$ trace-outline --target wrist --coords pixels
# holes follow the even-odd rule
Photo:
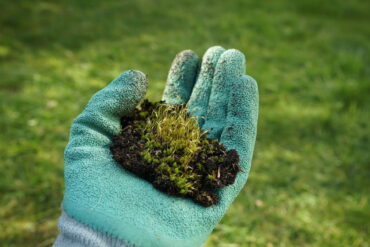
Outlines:
[[[130,247],[126,243],[109,235],[109,234],[97,231],[83,224],[68,216],[63,210],[61,215],[58,221],[58,227],[60,232],[53,246],[54,247],[99,247],[103,246],[116,247]]]

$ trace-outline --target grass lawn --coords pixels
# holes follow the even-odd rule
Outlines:
[[[259,82],[260,96],[260,113],[258,135],[252,170],[247,185],[210,237],[206,246],[234,247],[243,246],[369,246],[370,226],[370,113],[370,34],[369,1],[323,1],[315,0],[293,1],[284,0],[268,1],[198,1],[194,0],[176,1],[165,0],[151,1],[116,1],[78,0],[38,1],[0,1],[0,226],[0,246],[50,246],[57,235],[57,222],[63,193],[63,151],[68,139],[70,124],[83,108],[91,95],[125,70],[134,68],[149,74],[150,86],[148,96],[151,100],[160,100],[169,66],[175,54],[184,49],[194,49],[200,56],[209,46],[216,45],[239,49],[247,55],[247,71]]]

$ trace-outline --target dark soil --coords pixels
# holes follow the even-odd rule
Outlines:
[[[217,189],[233,184],[237,174],[240,170],[239,164],[239,157],[236,150],[226,150],[224,146],[216,140],[211,140],[204,135],[201,137],[208,140],[208,145],[204,146],[194,156],[189,164],[191,172],[195,174],[197,178],[194,182],[193,187],[195,189],[190,192],[184,193],[174,181],[170,179],[170,170],[165,171],[162,169],[158,169],[159,163],[149,162],[145,161],[142,154],[143,151],[148,151],[146,147],[146,141],[142,139],[143,131],[141,127],[145,122],[149,114],[142,114],[154,111],[163,102],[152,103],[146,100],[141,104],[140,109],[135,109],[132,113],[121,118],[121,123],[122,129],[119,135],[115,136],[110,149],[114,158],[122,167],[153,184],[155,188],[170,195],[190,198],[195,202],[205,207],[217,204],[219,200],[217,193]],[[148,152],[155,157],[163,158],[164,154],[163,149],[153,148]],[[180,164],[181,153],[176,153],[174,160]]]

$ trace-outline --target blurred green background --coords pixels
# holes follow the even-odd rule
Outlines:
[[[56,1],[0,1],[0,191],[0,246],[50,246],[57,235],[57,224],[63,192],[63,151],[67,142],[71,122],[83,108],[91,95],[125,70],[138,69],[149,75],[150,84],[148,96],[151,100],[160,100],[169,65],[177,52],[186,49],[193,49],[201,56],[208,47],[215,45],[239,49],[247,55],[247,72],[259,82],[260,96],[260,113],[258,135],[252,170],[247,185],[208,240],[207,246],[235,247],[240,246],[369,246],[370,222],[369,114],[370,104],[370,34],[369,1],[329,1],[315,0],[293,1],[284,0],[268,1],[173,1],[167,0],[147,1],[143,0],[129,1],[66,0]]]

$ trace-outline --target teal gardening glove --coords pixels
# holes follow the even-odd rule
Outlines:
[[[200,126],[208,132],[209,137],[218,139],[229,149],[236,149],[240,157],[240,165],[243,171],[239,173],[234,184],[219,190],[220,200],[218,204],[207,208],[201,206],[188,199],[169,196],[153,188],[151,184],[127,171],[114,161],[109,149],[112,137],[120,132],[120,117],[134,109],[144,96],[147,88],[146,76],[138,71],[126,71],[106,87],[94,95],[84,110],[74,121],[71,129],[70,140],[65,151],[65,178],[66,188],[63,203],[63,209],[68,216],[92,230],[109,236],[128,245],[141,246],[200,246],[206,239],[244,185],[249,173],[256,135],[258,108],[258,93],[256,81],[245,73],[245,59],[243,54],[236,50],[226,50],[221,47],[211,47],[205,54],[198,72],[199,59],[196,54],[189,50],[179,53],[172,64],[163,98],[169,104],[188,103],[189,113],[199,117]]]

